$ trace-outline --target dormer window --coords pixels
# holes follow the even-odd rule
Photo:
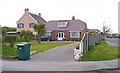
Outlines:
[[[18,26],[18,28],[24,28],[24,24],[23,23],[19,23]]]
[[[29,26],[31,28],[35,27],[34,26],[34,23],[30,23]]]
[[[57,25],[58,23],[58,27],[66,27],[68,22],[67,21],[65,22],[58,22]]]

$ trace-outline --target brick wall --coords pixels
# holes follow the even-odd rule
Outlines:
[[[64,32],[66,35],[66,39],[64,40],[70,40],[70,35],[69,30],[53,30],[51,34],[52,36],[52,40],[57,40],[57,38],[56,37],[59,32]]]

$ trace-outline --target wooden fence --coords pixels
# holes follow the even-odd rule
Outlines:
[[[87,53],[85,52],[89,51],[90,48],[88,48],[92,46],[96,44],[94,43],[96,43],[102,39],[103,39],[103,35],[100,33],[85,33],[81,41],[80,42],[79,47],[80,47],[79,51],[80,49],[80,53]]]

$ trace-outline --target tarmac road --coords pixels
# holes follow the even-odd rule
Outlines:
[[[107,38],[105,39],[108,44],[112,46],[120,46],[120,39],[116,38]]]

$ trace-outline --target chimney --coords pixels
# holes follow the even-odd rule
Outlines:
[[[30,12],[29,11],[28,7],[27,9],[26,7],[24,11],[26,12],[24,13],[26,13]]]
[[[72,16],[72,20],[75,20],[75,16]]]
[[[37,14],[41,17],[41,13]]]

